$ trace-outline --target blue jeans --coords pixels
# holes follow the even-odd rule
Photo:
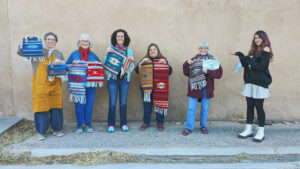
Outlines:
[[[34,120],[35,128],[37,132],[43,135],[46,134],[48,128],[50,123],[53,129],[53,130],[60,131],[63,129],[63,120],[64,122],[63,115],[63,111],[62,109],[54,108],[46,112],[38,112],[34,113]]]
[[[188,107],[187,116],[186,129],[192,130],[194,129],[195,115],[196,110],[198,101],[198,98],[187,97],[189,98],[189,103]],[[202,89],[202,95],[203,95],[201,99],[201,109],[200,126],[203,127],[207,128],[207,123],[208,109],[210,104],[210,100],[212,99],[206,97],[206,88]]]
[[[150,125],[151,121],[151,115],[153,107],[153,93],[151,93],[151,102],[145,102],[144,99],[144,93],[142,89],[141,88],[141,93],[142,97],[144,110],[144,114],[143,118],[144,124]],[[164,115],[156,112],[156,118],[157,124],[162,123],[164,123]]]
[[[86,88],[86,102],[85,104],[75,103],[75,107],[77,122],[77,128],[79,128],[83,126],[83,124],[87,125],[87,126],[91,127],[92,115],[93,111],[94,97],[95,99],[96,88]]]
[[[118,93],[118,89],[119,91],[119,97],[120,115],[120,126],[127,125],[127,97],[129,86],[129,81],[128,83],[127,79],[117,79],[119,80],[113,79],[109,79],[111,80],[108,80],[109,101],[108,120],[108,126],[115,126],[116,118],[116,105]]]

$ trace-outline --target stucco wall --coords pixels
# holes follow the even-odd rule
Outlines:
[[[113,31],[119,28],[127,30],[132,40],[130,46],[133,50],[136,62],[145,55],[147,47],[151,42],[157,43],[163,53],[168,59],[173,68],[173,73],[170,79],[170,94],[169,111],[166,121],[185,121],[188,100],[186,96],[187,90],[187,78],[183,76],[182,65],[185,60],[194,56],[198,51],[197,47],[201,41],[206,40],[211,46],[210,53],[218,58],[222,64],[224,71],[222,79],[215,81],[215,98],[211,101],[209,120],[234,120],[245,116],[246,105],[245,98],[240,95],[243,86],[242,71],[235,74],[234,70],[238,60],[229,54],[238,50],[247,53],[255,31],[262,29],[268,33],[272,44],[275,60],[270,65],[270,70],[274,80],[270,87],[272,97],[265,101],[265,109],[268,119],[300,120],[300,97],[299,80],[298,52],[300,36],[300,0],[282,0],[173,0],[132,0],[128,1],[122,0],[105,0],[101,1],[93,0],[86,1],[82,0],[54,0],[50,1],[44,0],[0,0],[1,4],[0,9],[0,31],[1,35],[0,44],[2,48],[0,52],[1,61],[1,85],[0,106],[6,115],[22,116],[32,120],[31,91],[31,84],[32,70],[29,62],[16,55],[17,45],[21,43],[22,37],[27,34],[35,34],[41,36],[48,31],[52,31],[58,34],[58,40],[57,48],[61,50],[67,60],[71,52],[77,48],[76,43],[80,33],[89,33],[94,43],[93,50],[103,62],[106,48],[110,45],[110,36]],[[128,120],[133,121],[141,121],[143,109],[139,88],[139,80],[137,75],[133,72],[128,99]],[[93,121],[107,121],[108,95],[106,82],[103,88],[97,89]],[[68,91],[66,82],[64,86],[64,115],[66,120],[75,121],[74,105],[68,101]]]

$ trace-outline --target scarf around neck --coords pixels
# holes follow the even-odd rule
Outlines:
[[[91,52],[89,48],[88,49],[84,49],[81,47],[80,46],[79,51],[81,54],[81,61],[86,61],[87,63],[88,59],[88,54],[90,54],[90,52]]]

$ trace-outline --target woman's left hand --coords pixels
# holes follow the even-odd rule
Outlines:
[[[203,73],[206,74],[207,74],[207,70],[203,70]]]
[[[166,63],[166,60],[164,59],[160,59],[159,62],[162,63]]]
[[[94,63],[101,63],[98,61],[94,61]]]
[[[131,56],[127,58],[131,60],[134,61],[134,57],[132,56]]]

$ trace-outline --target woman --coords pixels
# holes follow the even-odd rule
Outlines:
[[[86,103],[75,102],[75,107],[77,122],[77,128],[75,132],[77,134],[82,134],[83,132],[83,128],[87,133],[91,133],[95,132],[91,125],[93,111],[93,107],[96,90],[96,87],[86,87],[85,94]],[[72,52],[66,63],[67,64],[76,64],[80,62],[93,62],[100,63],[100,60],[96,54],[89,49],[92,48],[92,42],[90,36],[87,34],[81,34],[79,40],[77,44],[79,48],[79,49]]]
[[[64,136],[63,129],[63,100],[61,79],[56,77],[51,82],[48,80],[47,67],[48,63],[60,64],[64,64],[64,59],[63,55],[60,51],[56,49],[56,44],[58,40],[57,36],[54,32],[49,32],[44,35],[45,44],[44,51],[44,57],[45,57],[43,61],[32,60],[31,62],[33,70],[32,87],[32,104],[34,116],[34,122],[36,130],[38,133],[38,140],[44,140],[50,122],[53,129],[53,135],[60,136]],[[18,54],[22,56],[22,50],[20,47]]]
[[[162,55],[159,48],[155,43],[151,43],[148,47],[148,49],[145,57],[141,59],[141,60],[138,64],[135,69],[135,70],[138,75],[140,72],[141,66],[144,62],[151,61],[151,67],[153,67],[153,63],[154,59],[160,59],[160,62],[164,62],[164,63],[168,64],[168,62],[166,58]],[[144,122],[140,128],[140,130],[144,131],[145,130],[150,126],[151,120],[151,116],[153,105],[153,90],[151,91],[150,100],[151,98],[150,102],[143,99],[144,114],[143,119]],[[164,114],[156,111],[157,130],[162,131],[164,130]],[[169,75],[173,74],[172,73],[172,68],[169,64]],[[144,98],[144,91],[141,86],[141,90],[142,98]],[[151,72],[152,75],[153,75],[153,73]],[[151,70],[154,71],[154,69]],[[152,78],[153,80],[153,76],[152,76]]]
[[[209,46],[207,42],[202,42],[199,47],[199,52],[196,56],[191,59],[187,60],[183,65],[183,71],[184,75],[189,77],[188,93],[189,105],[188,103],[187,120],[185,130],[181,133],[186,136],[194,129],[195,114],[198,100],[202,101],[201,102],[201,106],[200,129],[203,134],[208,134],[207,126],[207,122],[208,110],[210,104],[210,100],[214,97],[214,79],[221,79],[223,70],[220,64],[216,70],[203,69],[203,62],[206,60],[216,60],[213,56],[208,53],[209,49]]]
[[[259,126],[256,134],[252,141],[259,142],[263,141],[264,137],[265,111],[264,113],[263,105],[264,99],[270,97],[270,92],[268,88],[272,81],[271,75],[269,71],[269,63],[272,58],[273,60],[273,54],[271,46],[269,39],[267,35],[264,31],[257,31],[254,35],[251,46],[247,56],[246,56],[241,52],[236,52],[235,55],[239,56],[240,61],[244,69],[244,87],[242,91],[242,95],[246,97],[247,107],[247,123],[243,132],[238,135],[239,138],[245,138],[253,136],[252,127],[254,116],[254,107],[256,107],[258,118],[258,124]]]
[[[127,97],[130,81],[130,74],[134,68],[134,64],[133,60],[134,60],[132,49],[128,47],[130,43],[130,38],[125,30],[119,29],[115,31],[114,31],[112,35],[111,36],[111,45],[113,46],[108,47],[107,52],[107,53],[116,51],[113,48],[113,47],[119,50],[124,52],[127,59],[131,60],[131,62],[128,67],[128,68],[122,75],[121,71],[117,76],[106,70],[106,72],[108,83],[109,100],[108,121],[108,127],[107,131],[110,132],[114,132],[115,130],[116,114],[116,105],[118,93],[119,91],[120,96],[119,100],[120,110],[120,125],[121,129],[125,132],[129,130],[128,126],[127,125]],[[105,59],[107,58],[106,56]]]

